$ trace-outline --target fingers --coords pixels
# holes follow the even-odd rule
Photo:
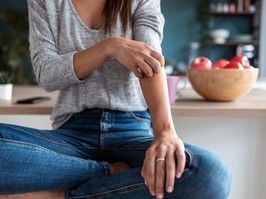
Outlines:
[[[148,77],[152,77],[155,73],[159,73],[161,69],[164,65],[164,58],[161,53],[160,53],[148,45],[142,42],[124,38],[113,38],[112,42],[114,42],[112,46],[116,46],[117,50],[113,52],[112,57],[116,59],[123,65],[127,67],[139,78]]]
[[[155,50],[151,50],[153,51],[149,54],[158,61],[160,65],[160,67],[163,67],[165,64],[165,60],[162,54]]]
[[[154,73],[152,66],[147,63],[146,61],[142,60],[143,61],[139,61],[137,64],[139,69],[143,74],[143,76],[150,77],[152,77]]]
[[[176,175],[177,178],[180,178],[183,173],[184,172],[186,159],[184,150],[177,150],[176,153],[177,160]]]
[[[174,185],[176,174],[176,165],[175,158],[173,153],[172,153],[166,157],[166,177],[165,190],[169,193],[171,193],[174,189]]]
[[[165,187],[166,171],[166,164],[165,160],[159,160],[157,159],[155,163],[156,167],[156,196],[158,199],[162,199],[164,197]],[[162,155],[161,157],[163,157]]]
[[[164,197],[164,193],[166,192],[170,193],[173,192],[176,178],[180,178],[184,171],[186,159],[185,158],[184,146],[183,142],[179,139],[171,139],[164,143],[155,143],[147,150],[146,155],[141,173],[142,177],[145,179],[145,183],[148,187],[151,195],[155,196],[159,199]]]
[[[135,75],[137,78],[142,79],[144,76],[141,70],[137,67],[134,67],[133,66],[132,71]]]
[[[145,180],[145,184],[147,185],[151,194],[151,195],[155,196],[155,194],[158,199],[160,199],[164,197],[165,188],[166,176],[166,158],[165,160],[167,150],[165,147],[161,148],[158,152],[158,148],[156,147],[157,148],[153,148],[148,151],[147,152],[142,171],[141,175],[143,176]],[[173,178],[176,178],[175,177],[175,162],[173,162],[174,166],[173,167]],[[173,180],[171,182],[175,180],[173,179]]]
[[[161,64],[158,60],[151,56],[147,56],[145,59],[145,61],[148,65],[152,71],[153,72],[158,74],[160,72],[162,64],[161,66]]]
[[[163,67],[165,63],[163,55],[149,46],[147,46],[147,47],[149,51],[149,52],[148,56],[144,59],[149,65],[152,69],[154,73],[159,73],[161,69],[161,67]]]
[[[161,60],[160,61],[155,58],[148,53],[147,52],[143,52],[141,56],[142,57],[138,59],[137,64],[137,65],[143,74],[143,75],[147,77],[151,77],[156,73],[158,74],[160,71],[162,66],[160,62]],[[162,55],[158,56],[156,52],[155,54],[159,57],[162,57]],[[152,52],[154,51],[155,52],[153,49]]]
[[[156,168],[154,163],[155,161],[155,156],[151,155],[146,158],[145,169],[146,167],[145,174],[145,179],[148,187],[151,194],[151,195],[155,196],[156,192],[155,183],[155,170]]]

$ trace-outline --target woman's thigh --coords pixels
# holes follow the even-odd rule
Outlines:
[[[19,141],[0,139],[0,157],[1,161],[0,166],[0,195],[16,194],[49,190],[66,190],[83,182],[93,178],[110,174],[110,169],[108,164],[91,160],[87,160],[71,156],[61,154],[37,145]]]
[[[82,158],[87,159],[94,159],[97,154],[99,150],[97,143],[98,138],[98,134],[93,134],[88,138],[86,138],[88,142],[83,142],[82,138],[78,138],[80,132],[75,130],[67,129],[43,130],[20,126],[9,124],[0,124],[0,140],[5,140],[16,141],[22,143],[31,144],[45,148],[61,154]]]
[[[65,190],[71,187],[93,178],[110,174],[110,169],[109,164],[103,162],[92,160],[96,157],[99,150],[97,147],[98,134],[93,134],[86,139],[86,143],[79,136],[81,132],[67,129],[60,129],[48,131],[7,124],[0,124],[0,159],[2,160],[0,166],[0,195],[5,194],[15,194],[48,190]]]

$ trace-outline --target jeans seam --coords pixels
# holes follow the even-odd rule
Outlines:
[[[40,136],[36,135],[24,130],[24,129],[17,128],[12,126],[8,126],[8,128],[11,128],[19,131],[23,131],[22,132],[27,134],[33,136],[42,140],[44,140],[51,143],[64,146],[79,148],[97,149],[99,148],[84,146],[74,146],[72,145],[59,142],[53,141],[49,139],[44,138]],[[45,129],[44,131],[46,131]]]
[[[104,173],[107,177],[107,175],[111,175],[111,171],[110,164],[107,162],[102,162],[104,171]]]
[[[103,158],[103,154],[104,144],[104,138],[102,126],[102,123],[104,115],[104,110],[103,108],[102,113],[99,123],[100,123],[100,143],[99,144],[101,157]]]
[[[137,120],[135,121],[146,123],[150,123],[150,120],[148,119],[141,118],[137,116],[132,112],[127,112],[125,113],[131,117],[131,118]]]
[[[66,155],[59,153],[56,152],[52,150],[50,150],[44,147],[30,143],[19,141],[12,140],[0,139],[0,143],[1,141],[9,144],[16,145],[23,147],[27,147],[26,146],[37,149],[41,151],[51,153],[59,156],[62,157],[73,159],[76,159],[82,161],[88,161],[90,160],[86,160],[78,157]]]
[[[113,149],[108,148],[104,148],[105,151],[115,151],[119,150],[123,151],[138,150],[146,150],[149,148],[111,148]]]
[[[66,194],[67,197],[65,198],[70,199],[95,199],[101,197],[99,198],[103,198],[103,196],[111,196],[111,195],[113,192],[118,193],[116,192],[123,193],[124,193],[130,190],[136,188],[141,187],[145,184],[143,182],[141,183],[139,183],[131,185],[125,186],[120,188],[114,189],[107,191],[99,193],[89,194],[81,196],[72,197],[68,197],[69,194]]]

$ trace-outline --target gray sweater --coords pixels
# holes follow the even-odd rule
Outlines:
[[[144,42],[148,44],[157,50],[161,52],[161,45],[164,20],[160,10],[160,0],[132,0],[132,10],[133,22],[125,36],[122,32],[120,19],[117,24],[116,31],[110,35],[106,35],[103,30],[93,30],[87,27],[78,16],[72,4],[71,0],[28,0],[28,4],[30,33],[29,37],[31,58],[34,70],[38,84],[47,91],[52,91],[59,90],[59,95],[51,117],[53,124],[53,128],[57,128],[69,119],[75,113],[80,112],[87,108],[99,108],[123,111],[139,111],[146,110],[147,106],[140,87],[139,81],[129,69],[113,59],[109,60],[97,70],[90,74],[83,80],[79,80],[76,76],[73,67],[73,56],[76,52],[92,46],[100,41],[110,37],[125,37]]]

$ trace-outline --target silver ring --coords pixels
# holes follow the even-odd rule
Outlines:
[[[158,158],[157,157],[156,162],[161,161],[165,161],[165,158],[161,157],[162,158]]]

